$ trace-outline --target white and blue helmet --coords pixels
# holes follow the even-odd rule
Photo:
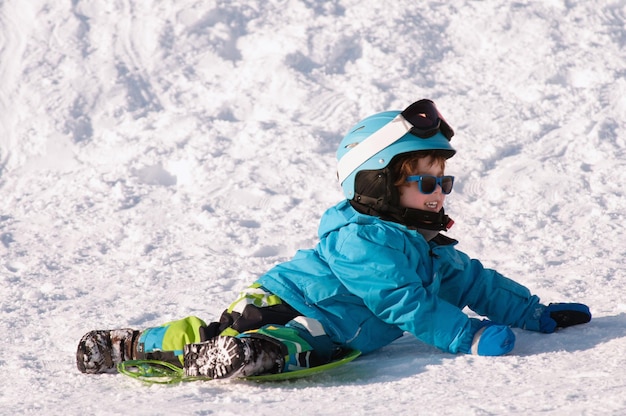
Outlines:
[[[437,150],[445,157],[450,158],[457,152],[450,144],[450,140],[454,134],[453,130],[441,115],[432,100],[422,99],[412,104],[403,111],[388,111],[375,114],[362,120],[352,127],[342,140],[337,151],[338,167],[338,178],[346,198],[351,201],[355,196],[356,183],[359,172],[380,170],[386,168],[394,157],[403,154],[418,151]]]

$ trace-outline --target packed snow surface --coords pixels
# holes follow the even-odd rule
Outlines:
[[[0,2],[0,366],[0,410],[2,414],[296,415],[622,415],[626,410],[626,232],[626,3],[622,0],[460,1],[268,0],[132,0],[98,1],[7,0]],[[87,330],[124,327],[143,328],[191,315],[214,320],[242,289],[270,267],[315,244],[318,221],[324,210],[344,198],[336,181],[335,149],[344,133],[361,118],[380,111],[403,108],[420,98],[432,98],[456,131],[452,143],[458,151],[446,171],[456,176],[455,190],[447,199],[447,211],[457,222],[447,235],[460,240],[459,249],[527,286],[545,302],[581,302],[589,305],[595,317],[590,324],[545,335],[516,329],[517,345],[510,355],[496,358],[446,354],[407,335],[385,348],[335,370],[306,379],[279,383],[209,382],[148,386],[122,375],[87,376],[76,371],[75,344]]]

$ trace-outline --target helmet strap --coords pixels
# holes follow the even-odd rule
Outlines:
[[[357,195],[349,203],[359,212],[368,215],[380,217],[381,219],[396,222],[407,226],[429,230],[446,231],[451,228],[454,222],[450,217],[446,215],[443,207],[439,212],[435,212],[411,208],[399,208],[390,206],[385,203],[383,198],[375,198],[364,195]]]
[[[450,217],[446,215],[443,207],[440,211],[436,212],[410,208],[393,209],[400,212],[395,215],[402,219],[402,223],[408,226],[413,226],[429,230],[446,231],[451,228],[454,222]]]

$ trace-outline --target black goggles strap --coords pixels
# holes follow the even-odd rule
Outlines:
[[[408,131],[414,135],[421,138],[429,138],[440,132],[449,140],[453,137],[454,131],[439,112],[434,102],[427,99],[421,99],[408,107],[400,114],[414,126]]]

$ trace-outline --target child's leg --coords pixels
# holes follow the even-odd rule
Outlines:
[[[255,331],[248,331],[238,336],[239,338],[252,337],[261,337],[282,345],[283,353],[285,357],[285,365],[283,371],[292,371],[304,368],[309,368],[325,364],[331,361],[338,352],[337,345],[334,344],[325,332],[322,326],[317,320],[301,316],[297,316],[283,326],[277,325],[267,325]]]
[[[321,365],[330,362],[337,352],[338,348],[329,338],[321,324],[316,320],[304,316],[256,282],[241,292],[236,300],[223,312],[219,323],[214,323],[202,329],[202,340],[211,340],[207,343],[187,348],[185,354],[185,370],[188,375],[205,375],[223,378],[256,374],[289,371]],[[226,336],[234,339],[224,339]]]
[[[325,333],[318,321],[299,316],[283,325],[269,324],[255,330],[251,330],[234,336],[224,335],[215,337],[206,342],[185,346],[184,366],[186,375],[195,376],[203,375],[213,378],[229,378],[290,371],[317,366],[330,362],[338,351],[337,347]]]
[[[187,344],[201,342],[201,333],[206,326],[204,321],[194,316],[190,316],[179,320],[169,322],[159,327],[149,328],[142,332],[137,344],[136,355],[137,359],[150,359],[166,361],[182,367],[183,361],[183,347]]]
[[[117,364],[123,361],[135,359],[153,359],[167,361],[182,367],[183,345],[202,341],[200,333],[206,325],[202,320],[196,317],[191,316],[180,320],[167,323],[159,327],[149,328],[141,332],[133,329],[97,330],[91,331],[82,337],[77,348],[77,366],[80,372],[93,374],[115,372]]]

